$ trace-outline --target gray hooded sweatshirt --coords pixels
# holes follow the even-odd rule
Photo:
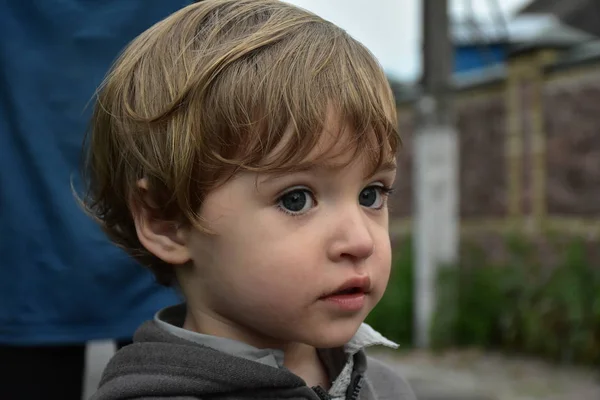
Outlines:
[[[135,334],[133,344],[122,349],[112,358],[104,373],[98,390],[91,400],[189,400],[202,399],[237,400],[245,399],[328,400],[342,398],[349,400],[416,400],[407,383],[381,362],[365,355],[364,349],[356,349],[350,353],[341,349],[318,350],[330,376],[348,379],[337,379],[333,386],[341,380],[346,380],[343,397],[334,396],[319,387],[311,388],[299,377],[274,361],[269,362],[267,357],[260,360],[249,357],[248,353],[241,355],[215,348],[215,338],[204,345],[201,340],[197,340],[191,335],[178,334],[181,324],[171,325],[160,318],[160,312],[155,319],[142,325]],[[184,313],[180,307],[174,315],[180,316]]]

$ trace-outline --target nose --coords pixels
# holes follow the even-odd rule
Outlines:
[[[339,208],[335,213],[337,218],[332,227],[333,236],[328,250],[330,259],[334,261],[340,261],[348,258],[354,262],[370,257],[373,253],[375,243],[371,232],[369,229],[369,221],[363,210],[359,207],[353,206],[342,212]]]

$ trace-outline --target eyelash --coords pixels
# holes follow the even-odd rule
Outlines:
[[[392,194],[394,192],[395,188],[389,186],[381,185],[383,186],[377,185],[372,185],[370,186],[375,186],[379,188],[382,192],[384,195],[388,196]],[[369,185],[368,187],[370,187]]]
[[[283,193],[277,197],[275,204],[275,208],[279,211],[289,216],[294,217],[299,217],[304,215],[307,213],[294,213],[282,207],[280,203],[283,196],[298,190],[308,192],[313,199],[316,205],[318,203],[314,196],[314,191],[306,187],[302,186],[293,187]],[[386,185],[372,184],[362,189],[361,191],[373,187],[377,188],[381,193],[382,196],[384,197],[382,206],[378,208],[373,209],[378,211],[384,208],[387,203],[388,197],[394,192],[395,188]]]
[[[382,206],[374,210],[380,210],[382,209],[386,206],[389,196],[394,192],[394,188],[389,186],[383,185],[371,185],[364,188],[366,189],[371,187],[375,187],[380,190],[381,194],[383,197],[383,201]]]

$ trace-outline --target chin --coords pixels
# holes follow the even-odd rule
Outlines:
[[[363,321],[362,320],[355,320],[341,321],[329,324],[325,327],[320,327],[311,334],[310,341],[308,344],[314,347],[323,349],[341,347],[348,343],[356,333]]]

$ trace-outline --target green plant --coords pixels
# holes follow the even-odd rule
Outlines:
[[[590,256],[585,240],[556,235],[550,238],[536,238],[538,242],[520,235],[506,236],[503,246],[504,255],[493,262],[486,248],[474,242],[463,241],[459,265],[440,267],[437,285],[437,308],[432,322],[431,341],[435,349],[472,346],[514,353],[524,353],[558,361],[600,365],[600,268]],[[385,296],[366,320],[386,336],[404,346],[411,345],[413,338],[413,254],[411,240],[403,240],[394,253],[392,276]],[[545,244],[547,253],[541,250]]]
[[[381,300],[369,315],[366,321],[377,330],[390,339],[400,344],[404,347],[412,345],[413,337],[413,271],[412,267],[413,261],[413,256],[412,243],[410,239],[406,239],[394,250],[392,268],[390,279],[386,292]]]
[[[584,242],[579,239],[565,240],[557,252],[564,255],[552,265],[543,265],[534,245],[523,237],[514,235],[506,238],[505,247],[507,252],[506,263],[496,264],[489,262],[484,251],[471,244],[463,251],[460,266],[441,270],[438,283],[438,305],[432,331],[432,343],[438,348],[457,346],[472,346],[532,354],[564,362],[600,363],[600,272],[588,259]],[[446,293],[457,293],[453,303]]]

